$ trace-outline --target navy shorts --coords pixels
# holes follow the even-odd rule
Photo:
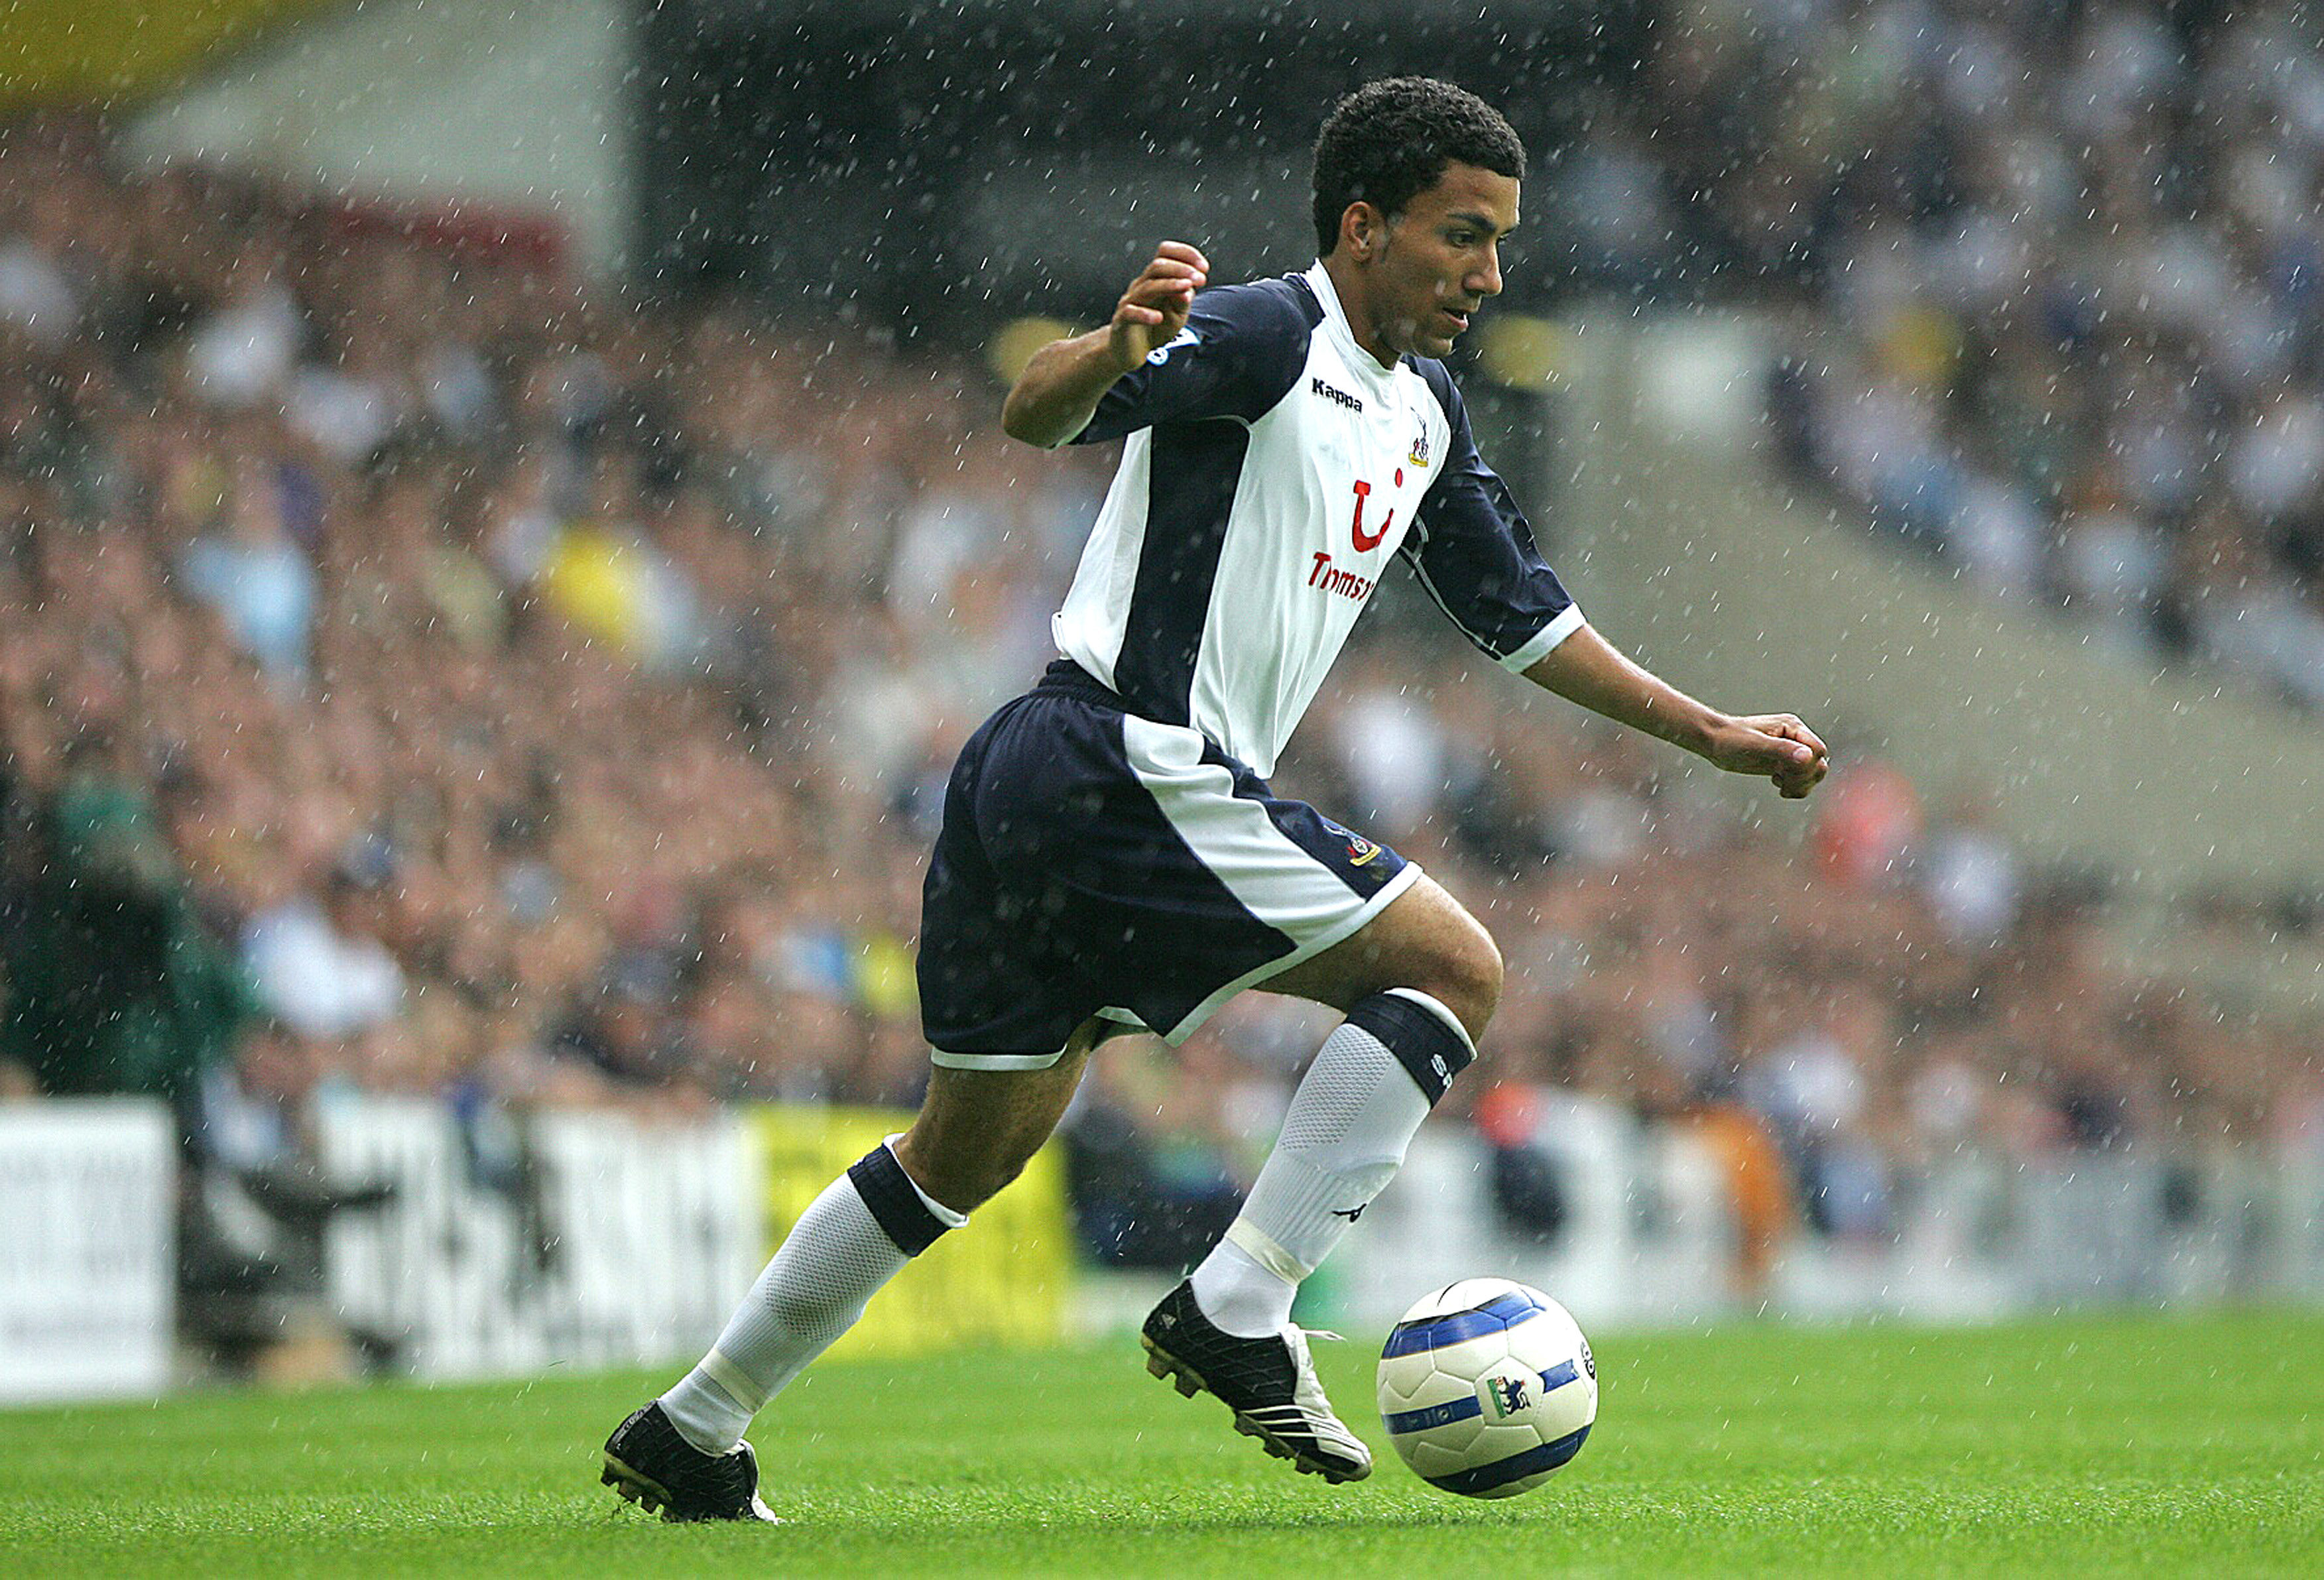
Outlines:
[[[1420,873],[1391,850],[1335,824],[1304,803],[1277,798],[1257,774],[1191,728],[1157,723],[1126,712],[1120,699],[1076,666],[1060,660],[1033,691],[1001,707],[967,743],[951,776],[926,886],[918,970],[926,1035],[939,1066],[1027,1070],[1054,1064],[1074,1030],[1095,1016],[1183,1041],[1227,1000],[1354,934]]]

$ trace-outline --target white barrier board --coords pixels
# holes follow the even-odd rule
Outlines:
[[[165,1387],[170,1373],[174,1276],[174,1135],[167,1109],[158,1102],[89,1099],[0,1107],[0,1403],[154,1393]]]
[[[430,1379],[521,1374],[557,1363],[606,1365],[690,1359],[711,1342],[764,1259],[758,1171],[742,1125],[731,1116],[657,1125],[617,1114],[582,1112],[538,1115],[488,1157],[438,1104],[377,1098],[327,1111],[319,1133],[324,1159],[337,1178],[392,1182],[398,1195],[387,1206],[335,1219],[328,1236],[330,1289],[340,1317],[387,1344],[413,1374]]]

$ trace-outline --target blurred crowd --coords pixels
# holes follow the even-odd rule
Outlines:
[[[2294,0],[1676,0],[1663,8],[1636,82],[1590,108],[1587,132],[1554,177],[1569,267],[1586,285],[1650,295],[1692,292],[1779,306],[1787,346],[1770,393],[1782,457],[1795,475],[1833,487],[1889,530],[1986,589],[2055,606],[2095,641],[2144,660],[2199,658],[2233,669],[2307,707],[2324,706],[2324,65],[2313,9]]]
[[[953,750],[1049,657],[1047,623],[1109,473],[1111,453],[1044,455],[1001,439],[991,374],[833,322],[773,327],[720,300],[649,307],[580,286],[550,249],[471,217],[368,211],[218,169],[122,162],[88,123],[20,122],[0,143],[0,1092],[150,1092],[172,1101],[201,1155],[255,1171],[299,1156],[318,1108],[352,1091],[427,1095],[466,1113],[572,1103],[682,1113],[733,1099],[909,1104],[926,1076],[911,970],[919,877]],[[1898,1169],[1959,1148],[2066,1149],[2282,1133],[2324,1123],[2297,1031],[2109,968],[2088,892],[2025,867],[1976,805],[1928,808],[1895,768],[1849,762],[1802,820],[1754,824],[1653,744],[1605,729],[1475,663],[1431,614],[1401,605],[1370,620],[1277,781],[1418,858],[1487,919],[1509,959],[1508,998],[1458,1106],[1501,1149],[1522,1150],[1536,1093],[1581,1088],[1671,1123],[1737,1123],[1782,1157],[1803,1215],[1834,1232],[1878,1233]],[[1165,1261],[1231,1204],[1322,1028],[1311,1007],[1253,996],[1176,1052],[1139,1040],[1110,1047],[1070,1122],[1078,1209],[1099,1255]]]
[[[467,1083],[533,1096],[908,1098],[921,1076],[909,970],[918,863],[950,746],[1046,656],[1037,533],[1074,519],[1086,476],[1016,476],[1016,448],[966,437],[990,404],[984,376],[892,357],[861,337],[786,339],[715,306],[659,316],[582,295],[564,269],[482,232],[429,236],[215,169],[115,169],[83,125],[20,125],[0,150],[0,256],[15,284],[0,316],[0,716],[11,799],[43,848],[10,841],[10,1056],[45,1088],[196,1092],[218,1034],[158,1030],[170,1019],[238,1027],[235,1107],[291,1107],[331,1082],[421,1092]],[[133,931],[166,916],[168,968],[141,978],[126,947],[79,949],[58,929]],[[197,1004],[167,985],[213,945],[225,955]],[[133,1054],[113,1003],[152,998],[154,1029]]]

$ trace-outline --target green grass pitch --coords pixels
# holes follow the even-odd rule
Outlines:
[[[1334,1489],[1265,1457],[1207,1397],[1187,1401],[1144,1373],[1134,1340],[1057,1354],[961,1355],[820,1368],[770,1410],[754,1433],[782,1529],[671,1527],[645,1519],[595,1483],[598,1443],[648,1388],[644,1377],[556,1374],[525,1384],[181,1397],[161,1403],[0,1414],[0,1575],[936,1575],[1233,1576],[1830,1574],[2324,1575],[2324,1314],[2247,1313],[2199,1317],[2068,1318],[1980,1329],[1731,1327],[1608,1336],[1595,1345],[1605,1391],[1597,1434],[1565,1474],[1533,1495],[1494,1504],[1457,1500],[1425,1488],[1387,1453],[1371,1409],[1369,1347],[1321,1345],[1328,1387],[1384,1459],[1369,1483]]]

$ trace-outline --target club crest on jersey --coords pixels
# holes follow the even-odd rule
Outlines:
[[[1183,346],[1199,344],[1199,335],[1189,326],[1182,329],[1171,340],[1149,352],[1144,360],[1150,365],[1159,366],[1167,361],[1174,351]]]
[[[1414,439],[1408,457],[1411,464],[1418,467],[1427,467],[1430,464],[1431,453],[1427,431],[1424,427],[1417,434]]]

